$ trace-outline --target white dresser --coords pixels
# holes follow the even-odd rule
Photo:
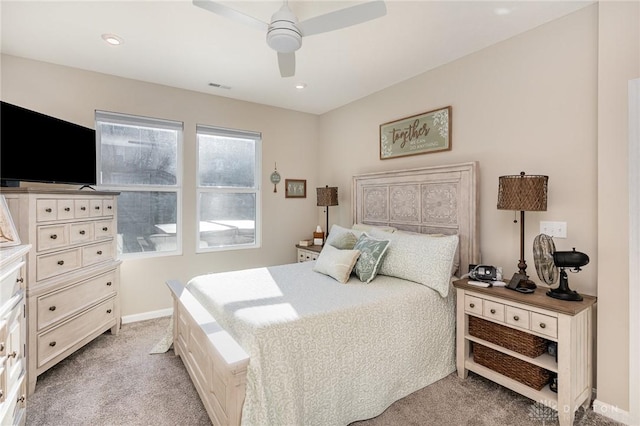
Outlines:
[[[7,425],[25,424],[26,391],[25,330],[25,310],[26,258],[31,245],[19,245],[0,249],[0,425]]]
[[[52,190],[37,188],[7,188],[3,192],[22,242],[31,244],[32,248],[28,255],[26,296],[27,302],[27,374],[29,395],[35,390],[37,376],[107,330],[117,335],[120,328],[119,279],[120,263],[117,259],[116,232],[117,226],[116,217],[117,193],[91,190]]]

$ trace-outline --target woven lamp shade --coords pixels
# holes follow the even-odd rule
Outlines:
[[[325,186],[327,187],[321,188],[323,187],[317,188],[317,206],[338,206],[338,187],[331,187]]]
[[[536,175],[527,175],[523,172],[519,175],[499,176],[499,187],[497,209],[520,211],[547,211],[547,190],[548,176]]]

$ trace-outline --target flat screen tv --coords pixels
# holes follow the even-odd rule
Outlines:
[[[96,185],[96,134],[95,130],[8,103],[0,101],[0,180],[2,186],[17,186],[19,181],[90,185]]]

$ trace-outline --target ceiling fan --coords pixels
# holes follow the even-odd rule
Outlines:
[[[237,21],[265,32],[267,44],[277,52],[281,77],[292,77],[295,73],[295,51],[301,47],[303,37],[332,31],[355,25],[384,16],[386,12],[386,6],[383,0],[375,0],[359,4],[304,20],[300,23],[288,5],[288,1],[284,0],[282,7],[272,15],[270,24],[240,12],[214,0],[193,0],[193,4],[206,10]]]

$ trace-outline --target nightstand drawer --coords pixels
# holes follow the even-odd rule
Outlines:
[[[506,308],[506,323],[510,325],[528,330],[530,326],[530,313],[528,310],[522,309],[507,305]]]
[[[504,322],[505,318],[504,311],[505,313],[505,307],[503,304],[487,300],[483,300],[483,315],[485,318],[489,318],[497,321]]]
[[[530,329],[535,332],[549,336],[557,339],[557,318],[533,312],[531,312],[531,325]]]
[[[41,251],[64,247],[69,245],[69,238],[68,225],[64,224],[58,224],[60,225],[41,226],[37,227],[37,251]]]
[[[478,315],[482,315],[482,310],[483,310],[482,306],[483,300],[477,297],[472,296],[468,295],[465,295],[465,311],[467,312],[474,313]]]

